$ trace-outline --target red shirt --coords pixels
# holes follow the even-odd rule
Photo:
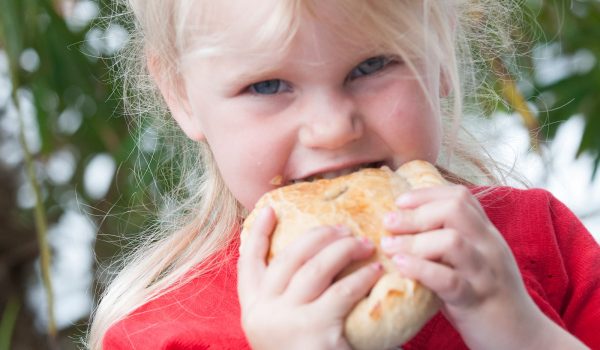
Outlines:
[[[600,246],[571,211],[545,190],[520,190],[502,187],[479,199],[489,218],[503,235],[512,250],[522,274],[527,290],[543,312],[593,349],[600,349]],[[105,335],[103,342],[104,350],[125,349],[250,349],[240,325],[240,309],[236,289],[236,272],[237,248],[220,253],[224,257],[222,267],[198,278],[146,304],[112,326]],[[442,315],[438,312],[414,338],[402,347],[406,350],[417,349],[467,349],[460,336]]]

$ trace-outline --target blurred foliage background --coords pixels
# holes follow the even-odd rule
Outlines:
[[[128,25],[104,21],[99,27],[96,20],[109,14],[111,6],[108,0],[0,0],[0,349],[74,349],[80,346],[79,339],[84,335],[90,311],[110,267],[110,258],[120,252],[119,238],[137,233],[150,219],[130,208],[154,206],[151,198],[142,194],[141,188],[153,180],[133,177],[131,168],[153,166],[142,153],[154,150],[151,141],[148,147],[137,148],[120,105],[117,82],[110,77],[110,57],[126,42]],[[501,65],[495,69],[502,77],[495,82],[497,89],[506,96],[507,106],[524,114],[531,113],[535,120],[524,121],[535,139],[544,144],[551,141],[562,122],[576,115],[584,117],[585,127],[578,154],[586,153],[593,157],[596,170],[600,161],[600,3],[593,0],[527,0],[522,4],[530,15],[531,27],[514,35],[527,44],[529,55],[522,60],[523,72],[513,80],[504,75],[509,69]]]

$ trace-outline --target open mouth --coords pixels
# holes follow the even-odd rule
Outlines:
[[[360,164],[346,168],[314,174],[304,178],[291,180],[289,183],[292,184],[303,182],[308,182],[323,179],[331,179],[350,174],[359,170],[367,168],[379,168],[388,164],[384,161],[378,161],[376,162],[372,162]]]

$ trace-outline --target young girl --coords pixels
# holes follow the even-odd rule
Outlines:
[[[378,265],[368,266],[334,282],[334,278],[349,262],[369,258],[377,243],[396,263],[400,272],[431,288],[443,302],[442,310],[402,349],[569,349],[600,348],[600,248],[574,215],[546,191],[480,186],[497,184],[493,163],[478,146],[470,148],[459,126],[466,96],[475,96],[478,64],[500,55],[507,44],[512,2],[492,0],[341,0],[321,1],[299,0],[178,0],[128,0],[136,26],[131,50],[123,54],[136,96],[144,115],[166,115],[166,121],[174,120],[188,141],[178,152],[182,185],[174,191],[184,198],[171,210],[174,224],[149,237],[107,289],[96,312],[90,335],[90,348],[99,349],[348,349],[343,332],[343,319],[356,302],[364,297],[382,272]],[[397,199],[398,209],[382,218],[392,237],[381,242],[361,242],[342,226],[314,228],[268,266],[265,262],[269,236],[277,221],[271,209],[263,211],[243,247],[238,247],[239,224],[261,195],[279,186],[320,176],[331,177],[363,167],[385,164],[393,168],[416,158],[435,163],[455,185],[415,191]],[[176,142],[178,137],[170,135],[167,142]]]

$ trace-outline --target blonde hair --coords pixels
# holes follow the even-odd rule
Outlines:
[[[123,95],[126,109],[137,121],[140,128],[150,125],[161,132],[168,150],[169,166],[178,167],[171,174],[177,173],[180,182],[173,185],[160,213],[160,223],[144,233],[144,241],[122,263],[123,268],[106,289],[94,315],[89,334],[88,347],[101,350],[103,336],[110,326],[140,306],[212,268],[217,268],[219,264],[205,261],[215,252],[224,248],[234,240],[244,211],[223,183],[207,143],[193,142],[185,137],[171,118],[156,85],[147,68],[148,52],[161,53],[156,56],[161,79],[170,82],[173,87],[179,86],[181,62],[184,58],[200,59],[232,49],[225,46],[227,31],[216,33],[205,23],[209,20],[211,1],[185,0],[116,0],[119,14],[114,17],[122,23],[129,23],[131,35],[128,45],[116,58],[119,77],[124,83]],[[440,73],[450,93],[439,109],[445,121],[443,151],[438,164],[461,178],[474,183],[500,184],[505,172],[459,124],[465,111],[465,96],[490,96],[490,90],[481,85],[490,60],[497,57],[512,57],[510,32],[514,24],[514,14],[519,5],[517,0],[420,0],[336,1],[340,13],[376,43],[387,49],[393,49],[416,71],[415,59],[434,55],[443,65]],[[311,5],[319,0],[280,0],[256,35],[256,46],[279,42],[283,48],[292,40],[300,19],[299,11],[314,12]],[[478,98],[469,98],[469,108],[476,107]],[[406,36],[405,28],[418,28]],[[194,26],[190,22],[190,14],[194,15]],[[191,43],[190,35],[194,35],[194,48]]]

